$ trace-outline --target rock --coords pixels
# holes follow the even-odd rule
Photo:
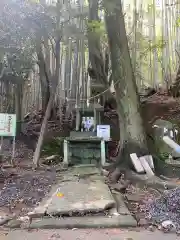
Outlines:
[[[161,224],[160,226],[159,224],[157,228],[159,229],[157,230],[159,230],[163,229],[162,228]]]
[[[174,160],[175,159],[180,158],[180,153],[177,153],[177,152],[173,150],[171,154]]]
[[[29,218],[40,218],[44,216],[46,211],[46,205],[45,207],[43,206],[39,206],[35,208],[33,212],[29,212],[28,214]]]
[[[166,135],[170,136],[171,133],[174,127],[172,123],[171,122],[160,119],[159,119],[155,121],[153,125],[155,138],[155,142],[158,147],[159,151],[159,152],[163,153],[164,152],[171,154],[172,153],[172,149],[165,143],[164,142],[163,140],[162,142],[162,137]]]
[[[65,171],[66,170],[68,169],[68,163],[63,162],[62,167]]]
[[[144,218],[142,218],[138,221],[138,225],[141,226],[147,226],[148,225],[148,221]]]
[[[57,158],[59,156],[57,155],[51,155],[53,156],[49,156],[44,159],[46,160],[53,160]]]
[[[173,130],[174,126],[173,127],[173,123],[170,122],[162,119],[158,119],[154,122],[153,127],[153,128],[158,129],[158,128],[163,130],[163,136],[166,130],[169,131]]]
[[[167,221],[163,221],[161,224],[163,231],[166,232],[170,231],[175,228],[176,228],[174,224],[171,220],[165,220]]]
[[[152,226],[149,226],[148,230],[152,232],[156,231],[155,230],[155,227],[151,225]]]
[[[116,208],[111,208],[109,211],[109,216],[119,216],[121,214],[118,213]]]
[[[165,160],[166,164],[167,164],[175,168],[180,168],[180,160],[178,160],[180,159],[176,160],[171,159],[173,160],[166,159],[168,160]]]
[[[26,222],[30,220],[30,217],[29,216],[25,216],[23,217],[19,217],[18,220],[20,220],[22,222]]]
[[[0,226],[4,225],[5,224],[13,218],[9,216],[1,216],[0,219]]]
[[[22,221],[17,219],[12,219],[14,220],[10,220],[7,225],[7,227],[12,228],[20,228],[22,223]]]
[[[57,238],[55,239],[60,238],[61,238],[60,234],[56,233],[55,233],[50,237],[53,238]]]
[[[139,194],[126,194],[126,197],[128,201],[139,202],[142,198],[143,197]]]
[[[52,155],[47,157],[43,159],[42,158],[42,163],[45,164],[49,165],[50,164],[53,162],[58,162],[56,161],[60,162],[61,158],[60,160],[60,156],[56,155]]]

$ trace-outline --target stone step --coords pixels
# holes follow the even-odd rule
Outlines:
[[[84,217],[74,217],[54,218],[48,218],[38,219],[32,220],[32,223],[27,227],[30,229],[61,229],[86,228],[108,228],[129,227],[134,227],[138,226],[136,221],[132,216],[128,215],[120,215],[118,216],[111,216],[113,217],[105,216],[98,216],[92,217],[94,216]]]

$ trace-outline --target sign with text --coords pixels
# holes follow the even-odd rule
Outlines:
[[[97,125],[97,137],[103,138],[103,140],[108,141],[110,140],[110,125]]]
[[[16,114],[10,114],[4,113],[0,113],[0,136],[11,136],[15,137],[16,135]]]

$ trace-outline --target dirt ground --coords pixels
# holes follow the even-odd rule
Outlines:
[[[171,233],[166,233],[166,234],[159,231],[152,232],[141,229],[137,229],[136,231],[117,229],[108,229],[92,230],[88,229],[84,230],[74,229],[76,230],[48,230],[38,231],[28,232],[23,230],[8,232],[0,232],[0,240],[32,240],[36,239],[41,240],[58,240],[56,239],[63,240],[92,240],[96,239],[103,240],[145,240],[143,239],[149,240],[153,239],[162,240],[176,240],[180,239],[180,237],[175,234]]]
[[[11,153],[11,146],[10,142],[5,139],[3,148],[4,152],[4,158],[2,164],[0,164],[0,181],[0,216],[3,216],[7,214],[10,215],[14,213],[17,215],[23,215],[32,210],[49,192],[51,188],[56,181],[56,175],[55,170],[48,171],[45,169],[33,170],[32,159],[33,151],[28,148],[25,144],[20,141],[16,141],[16,149],[14,162],[16,166],[10,167],[8,158],[10,157]]]

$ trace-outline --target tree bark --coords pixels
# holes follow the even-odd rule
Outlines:
[[[33,162],[36,168],[38,165],[38,164],[40,156],[41,150],[43,144],[44,138],[44,134],[45,136],[48,121],[51,111],[54,99],[54,94],[51,94],[46,110],[45,114],[41,127],[41,129],[38,140],[36,147],[36,149],[34,153]]]
[[[40,133],[34,154],[33,158],[33,162],[36,168],[37,166],[38,168],[41,150],[44,139],[45,134],[47,129],[48,119],[50,115],[53,104],[55,97],[56,93],[56,89],[58,84],[60,72],[60,42],[62,37],[61,37],[60,20],[60,14],[61,4],[61,0],[58,0],[56,6],[57,11],[57,15],[56,20],[57,20],[56,25],[56,38],[55,51],[56,65],[55,72],[52,76],[51,74],[51,80],[49,77],[50,74],[48,74],[48,80],[49,80],[51,84],[51,88],[49,101],[47,106],[44,118],[42,124]],[[45,62],[45,72],[48,73],[50,73],[46,71],[48,70]]]
[[[140,103],[136,84],[131,61],[128,44],[125,27],[124,17],[122,9],[121,1],[117,0],[107,1],[109,0],[104,0],[106,26],[111,56],[112,71],[116,94],[117,108],[119,119],[120,128],[121,154],[123,154],[123,160],[129,158],[129,154],[135,152],[140,155],[147,151],[147,145],[146,136],[143,125],[143,121],[141,116],[140,107]]]
[[[43,112],[45,112],[49,101],[50,95],[50,88],[49,79],[47,75],[46,69],[50,67],[49,65],[46,65],[46,62],[44,56],[43,57],[42,47],[38,47],[37,49],[37,53],[39,64],[39,72],[41,88],[42,100],[42,108]]]

